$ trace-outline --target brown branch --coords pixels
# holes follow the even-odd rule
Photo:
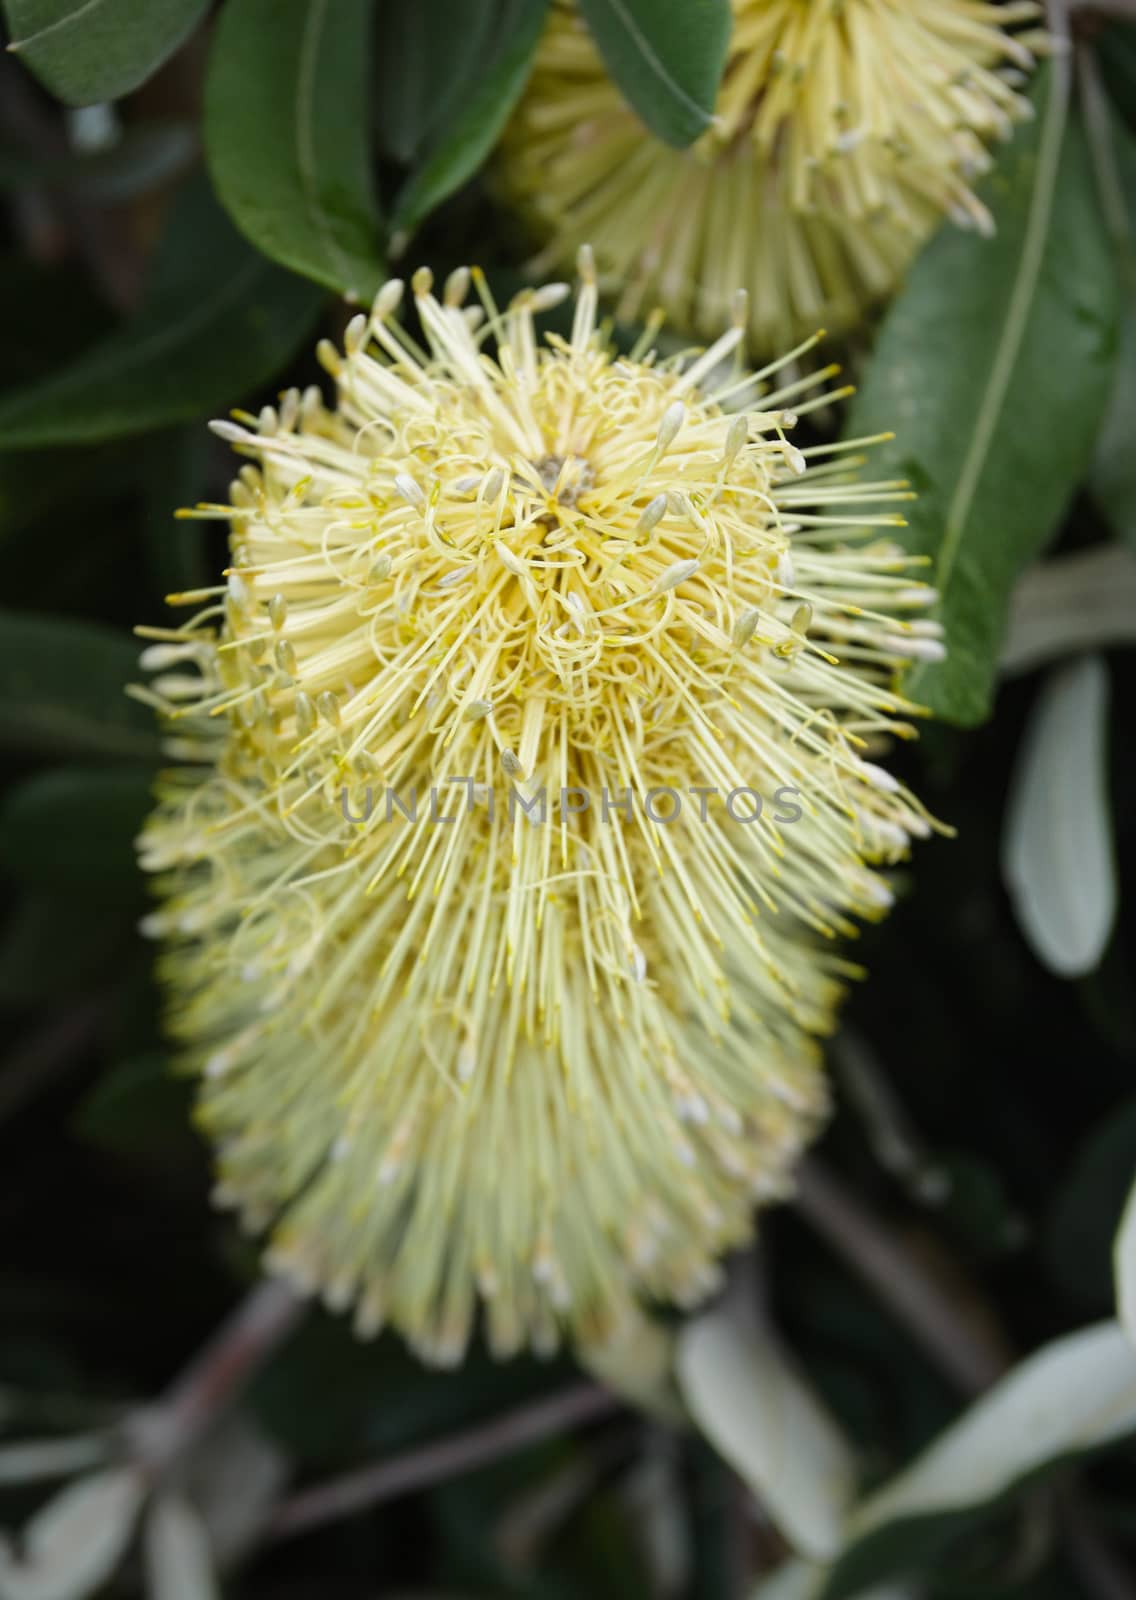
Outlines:
[[[270,1520],[266,1536],[270,1542],[276,1542],[469,1471],[550,1436],[578,1427],[614,1413],[622,1404],[616,1395],[596,1384],[583,1382],[466,1430],[300,1492],[283,1502]]]
[[[134,1456],[153,1477],[165,1472],[201,1439],[230,1405],[249,1379],[293,1329],[306,1307],[289,1287],[277,1280],[265,1280],[252,1291],[154,1406],[146,1408],[127,1421],[126,1430]]]
[[[939,1369],[966,1394],[977,1394],[991,1385],[1009,1366],[1011,1352],[979,1322],[966,1315],[958,1300],[947,1293],[891,1228],[874,1215],[832,1173],[812,1158],[799,1168],[796,1205],[809,1222],[878,1294],[899,1320],[907,1326]],[[977,1303],[977,1296],[966,1296],[971,1304]]]

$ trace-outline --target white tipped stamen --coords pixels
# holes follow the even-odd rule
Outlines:
[[[372,308],[372,318],[377,322],[384,321],[398,310],[404,295],[404,284],[402,279],[394,278],[383,283],[376,296]]]
[[[237,424],[226,419],[215,419],[208,423],[209,430],[223,440],[230,443],[241,443],[252,442],[255,438],[246,429]]]
[[[450,273],[446,279],[443,294],[443,301],[446,307],[456,309],[462,306],[469,292],[471,275],[468,267],[460,266]]]
[[[734,418],[728,431],[724,454],[727,465],[731,465],[748,440],[749,419],[745,414],[740,414]]]
[[[884,636],[880,642],[881,648],[888,654],[932,664],[943,661],[946,657],[946,648],[940,640],[915,636]]]
[[[424,509],[427,503],[425,495],[416,481],[406,473],[398,473],[394,479],[395,488],[402,498],[417,509]]]
[[[666,494],[659,494],[654,497],[642,511],[636,525],[637,533],[646,534],[655,528],[665,515],[668,508],[668,498]]]
[[[761,613],[759,607],[751,607],[740,613],[734,623],[731,636],[734,646],[740,649],[752,638],[761,620]]]
[[[656,438],[656,451],[660,454],[664,453],[674,441],[682,427],[686,417],[686,406],[680,401],[675,401],[667,407],[660,422]]]
[[[855,760],[855,769],[860,776],[874,788],[884,793],[896,793],[900,788],[900,782],[888,770],[872,762]]]
[[[688,579],[699,570],[700,563],[696,558],[673,563],[655,581],[651,590],[652,595],[661,595],[672,590]]]
[[[564,282],[555,282],[540,286],[533,291],[530,303],[530,309],[535,315],[556,308],[569,298],[572,292],[571,285]]]

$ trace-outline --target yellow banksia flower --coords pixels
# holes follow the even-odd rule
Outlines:
[[[570,296],[563,283],[524,292],[500,312],[481,274],[458,270],[437,298],[425,269],[411,280],[422,345],[397,318],[404,285],[393,280],[321,357],[339,389],[334,409],[313,390],[215,428],[245,460],[227,505],[197,508],[229,523],[232,563],[223,587],[173,598],[202,608],[180,628],[141,630],[173,756],[140,848],[162,899],[147,928],[162,940],[170,1025],[200,1083],[200,1120],[217,1144],[218,1198],[271,1235],[268,1262],[336,1307],[354,1304],[361,1335],[393,1322],[429,1360],[459,1360],[480,1312],[494,1352],[602,1337],[643,1298],[693,1303],[715,1283],[715,1258],[748,1235],[754,1203],[787,1192],[791,1166],[825,1106],[814,1036],[829,1029],[848,966],[833,946],[892,899],[882,872],[930,824],[920,803],[872,758],[882,740],[913,731],[892,679],[905,661],[942,655],[938,625],[917,615],[936,598],[889,535],[907,486],[858,481],[859,446],[791,443],[796,419],[828,401],[828,370],[778,386],[778,365],[751,377],[738,362],[745,308],[711,349],[661,361],[646,345],[617,355],[596,328],[597,282],[587,251],[569,337],[539,336],[534,317]]]
[[[991,218],[971,187],[990,162],[989,147],[1032,111],[1019,86],[1046,42],[1033,0],[733,0],[733,28],[713,126],[690,150],[672,150],[648,132],[613,84],[572,0],[555,0],[530,83],[503,142],[501,184],[549,242],[538,268],[566,261],[583,241],[592,242],[603,283],[620,287],[619,312],[632,320],[657,302],[678,325],[713,336],[739,283],[750,289],[751,336],[764,353],[822,325],[840,331],[856,324],[870,305],[890,294],[919,247],[943,216],[988,231]]]

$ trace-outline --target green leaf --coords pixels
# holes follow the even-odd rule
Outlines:
[[[96,1592],[107,1582],[125,1551],[147,1488],[141,1473],[132,1467],[107,1468],[70,1483],[40,1509],[24,1531],[20,1558],[14,1558],[6,1544],[0,1547],[0,1600],[76,1600]]]
[[[783,1564],[776,1572],[760,1581],[750,1594],[749,1600],[812,1600],[825,1576],[825,1570],[812,1563],[794,1559]]]
[[[1085,650],[1120,644],[1136,644],[1136,555],[1120,545],[1103,545],[1038,564],[1026,571],[1013,592],[1000,664],[1003,674],[1020,673],[1045,662]]]
[[[1006,819],[1002,851],[1002,871],[1023,933],[1037,956],[1050,971],[1062,977],[1081,977],[1099,965],[1116,916],[1117,896],[1107,775],[1108,672],[1101,658],[1090,655],[1052,673],[1034,709],[1019,754]]]
[[[501,37],[500,27],[510,8],[510,0],[419,0],[414,4],[383,8],[382,45],[376,64],[375,115],[380,148],[391,159],[408,166],[455,111],[474,84],[492,64],[495,47]],[[438,40],[446,40],[446,48],[439,51]]]
[[[308,1316],[296,1334],[255,1379],[250,1390],[250,1404],[260,1423],[278,1444],[310,1466],[327,1466],[353,1457],[388,1454],[482,1421],[509,1407],[548,1393],[573,1376],[573,1369],[565,1362],[516,1357],[503,1367],[478,1343],[470,1349],[460,1372],[424,1368],[399,1337],[387,1333],[370,1345],[352,1335],[350,1320],[317,1312]]]
[[[222,11],[211,52],[205,99],[206,156],[218,196],[244,235],[269,257],[354,300],[372,299],[383,278],[378,215],[369,172],[367,91],[369,76],[370,0],[230,0]]]
[[[186,1078],[173,1075],[166,1057],[158,1052],[145,1052],[122,1061],[101,1076],[79,1104],[70,1122],[71,1132],[84,1141],[116,1155],[137,1161],[169,1163],[197,1145],[189,1120],[192,1087]]]
[[[676,1371],[682,1393],[700,1430],[759,1497],[773,1521],[795,1551],[816,1560],[831,1558],[841,1546],[844,1520],[852,1504],[855,1471],[851,1451],[839,1429],[770,1334],[751,1322],[742,1298],[731,1293],[721,1305],[685,1324],[678,1338]]]
[[[78,899],[70,888],[59,891],[29,891],[19,896],[0,928],[0,1006],[16,1010],[85,991],[102,980],[116,979],[124,949],[133,935],[134,914],[127,908],[110,907],[86,897]]]
[[[115,205],[155,190],[192,164],[196,151],[196,136],[189,123],[165,120],[130,124],[109,147],[33,157],[23,150],[0,146],[0,189],[20,191],[40,187],[77,191],[84,205]]]
[[[687,1418],[674,1378],[675,1339],[673,1330],[643,1312],[626,1317],[607,1339],[579,1345],[576,1355],[580,1365],[637,1409],[673,1427],[685,1425]]]
[[[1136,1346],[1136,1184],[1130,1190],[1114,1245],[1113,1260],[1117,1300],[1117,1313],[1131,1343]]]
[[[167,1492],[156,1501],[146,1517],[143,1545],[144,1568],[147,1576],[147,1591],[152,1600],[219,1600],[220,1591],[216,1579],[208,1532],[198,1512],[188,1499],[174,1492]]]
[[[1136,24],[1115,20],[1103,27],[1092,40],[1102,73],[1117,109],[1131,125],[1136,125]]]
[[[33,1440],[0,1446],[0,1485],[7,1486],[65,1477],[100,1464],[107,1459],[111,1449],[110,1439],[104,1434],[92,1433],[73,1437]]]
[[[1114,532],[1136,549],[1136,452],[1132,447],[1132,420],[1136,412],[1136,298],[1129,296],[1122,317],[1115,382],[1097,444],[1089,481],[1091,495]]]
[[[471,177],[494,146],[524,88],[550,0],[514,0],[499,29],[500,49],[479,75],[471,91],[463,97],[432,143],[422,165],[413,173],[398,195],[391,221],[392,230],[399,235],[409,234],[430,212]]]
[[[580,0],[580,8],[608,69],[632,108],[655,135],[676,148],[688,146],[710,126],[731,32],[731,8],[727,0]]]
[[[9,46],[54,94],[70,105],[83,105],[121,98],[146,80],[184,41],[207,9],[208,0],[4,0],[3,9],[12,41]]]
[[[114,322],[85,276],[13,255],[0,256],[0,394],[5,396],[19,385],[34,383],[55,365],[71,360],[107,335]],[[14,452],[0,455],[0,548],[15,545],[15,535],[50,516],[66,527],[59,513],[71,501],[82,503],[84,528],[93,507],[110,493],[120,493],[135,471],[129,448],[120,441],[105,446],[79,446],[52,461],[50,471],[38,451]],[[5,573],[4,582],[10,586],[15,578]],[[61,528],[57,526],[52,536],[59,540]]]
[[[1067,1174],[1063,1175],[1040,1241],[1050,1276],[1061,1291],[1093,1314],[1105,1314],[1112,1304],[1113,1276],[1112,1245],[1136,1171],[1136,1098],[1130,1098],[1115,1106],[1078,1148]]]
[[[151,802],[151,778],[144,772],[60,768],[41,773],[10,789],[0,807],[0,864],[14,879],[39,887],[63,889],[124,899],[136,899],[142,889],[132,844]]]
[[[1115,380],[1098,439],[1089,478],[1092,497],[1115,533],[1136,548],[1136,453],[1132,448],[1132,419],[1136,405],[1136,238],[1132,235],[1136,214],[1136,141],[1117,119],[1106,112],[1089,122],[1098,187],[1106,203],[1120,265],[1123,302]]]
[[[1052,536],[1087,465],[1112,376],[1117,308],[1116,271],[1106,226],[1098,210],[1082,131],[1067,123],[1068,63],[1060,57],[1039,73],[1037,119],[1019,129],[983,191],[999,228],[993,241],[946,226],[921,256],[883,325],[875,355],[849,419],[850,438],[895,429],[896,439],[871,452],[872,476],[908,478],[918,492],[905,543],[932,560],[928,578],[940,589],[948,652],[945,662],[915,667],[907,691],[949,721],[972,726],[987,717],[1008,596],[1020,570]]]
[[[160,744],[152,712],[127,697],[124,686],[138,675],[139,646],[127,636],[105,625],[0,610],[0,748],[70,756],[87,756],[157,762]]]
[[[822,1588],[826,1577],[826,1570],[805,1561],[792,1561],[785,1564],[772,1576],[762,1580],[750,1595],[749,1600],[814,1600]],[[888,1584],[859,1592],[855,1600],[920,1600],[922,1591],[906,1585]]]
[[[141,470],[143,537],[146,571],[159,599],[171,593],[205,587],[211,582],[205,525],[198,520],[176,517],[177,509],[197,504],[207,477],[210,436],[197,427],[185,427],[150,438]]]
[[[1117,1322],[1103,1322],[1054,1341],[1018,1365],[933,1442],[905,1471],[863,1502],[849,1522],[847,1545],[816,1600],[847,1600],[872,1583],[917,1565],[923,1571],[944,1540],[1047,1470],[1064,1461],[1099,1448],[1136,1430],[1136,1354]]]
[[[0,450],[104,440],[148,431],[230,406],[236,398],[270,380],[307,340],[323,303],[319,290],[266,261],[240,238],[210,196],[205,180],[194,180],[181,193],[155,263],[148,294],[138,315],[59,373],[20,391],[7,393],[0,404]]]

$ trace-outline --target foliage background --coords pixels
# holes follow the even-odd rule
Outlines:
[[[811,1513],[843,1495],[824,1486],[835,1448],[866,1494],[918,1455],[1004,1367],[1117,1312],[1112,1246],[1136,1167],[1136,997],[1132,982],[1136,756],[1127,709],[1136,634],[1136,299],[1136,26],[1078,7],[1069,48],[1038,76],[1036,120],[1006,149],[986,193],[1000,224],[993,244],[948,230],[933,239],[893,309],[850,355],[861,384],[849,429],[898,431],[884,455],[922,491],[909,537],[936,563],[953,655],[916,689],[945,716],[900,761],[957,839],[920,848],[892,919],[861,941],[871,972],[830,1051],[838,1110],[794,1205],[770,1215],[721,1312],[748,1352],[741,1380],[706,1389],[706,1360],[677,1326],[678,1382],[697,1421],[633,1403],[513,1451],[496,1431],[503,1416],[584,1380],[569,1358],[495,1367],[479,1351],[454,1375],[424,1372],[392,1337],[358,1346],[343,1322],[316,1310],[260,1366],[233,1425],[198,1450],[182,1490],[204,1517],[227,1595],[247,1600],[352,1600],[366,1596],[701,1597],[843,1593],[881,1581],[891,1596],[1136,1596],[1136,1369],[1076,1358],[1041,1386],[1055,1420],[1045,1450],[1037,1405],[970,1444],[953,1500],[885,1516],[874,1544],[847,1524],[854,1562],[832,1578],[779,1564],[810,1543]],[[136,672],[132,625],[161,621],[164,594],[210,580],[223,558],[211,525],[173,520],[175,507],[225,498],[231,458],[203,421],[320,377],[310,350],[376,288],[393,256],[443,272],[477,259],[505,295],[521,281],[529,241],[496,202],[489,155],[526,72],[546,7],[534,0],[3,0],[13,54],[0,61],[0,746],[0,868],[9,895],[0,932],[0,1440],[110,1433],[167,1385],[256,1278],[255,1255],[208,1206],[208,1160],[188,1121],[189,1089],[167,1073],[132,845],[158,752],[149,714],[121,693]],[[580,0],[621,88],[660,137],[687,144],[714,99],[726,0]],[[263,1528],[270,1500],[350,1468],[438,1441],[484,1423],[479,1466],[275,1547]],[[163,1600],[202,1600],[214,1583],[176,1539],[81,1574],[87,1529],[33,1595],[151,1592]],[[52,1491],[0,1448],[0,1522],[15,1529]],[[241,1560],[224,1560],[209,1481],[244,1519]],[[687,92],[671,98],[644,74],[628,15]],[[842,1444],[814,1442],[800,1394],[819,1397]],[[645,1343],[611,1375],[619,1390],[651,1380]],[[0,1551],[0,1597],[26,1600],[8,1553]],[[726,1442],[732,1411],[744,1419],[741,1455]]]

